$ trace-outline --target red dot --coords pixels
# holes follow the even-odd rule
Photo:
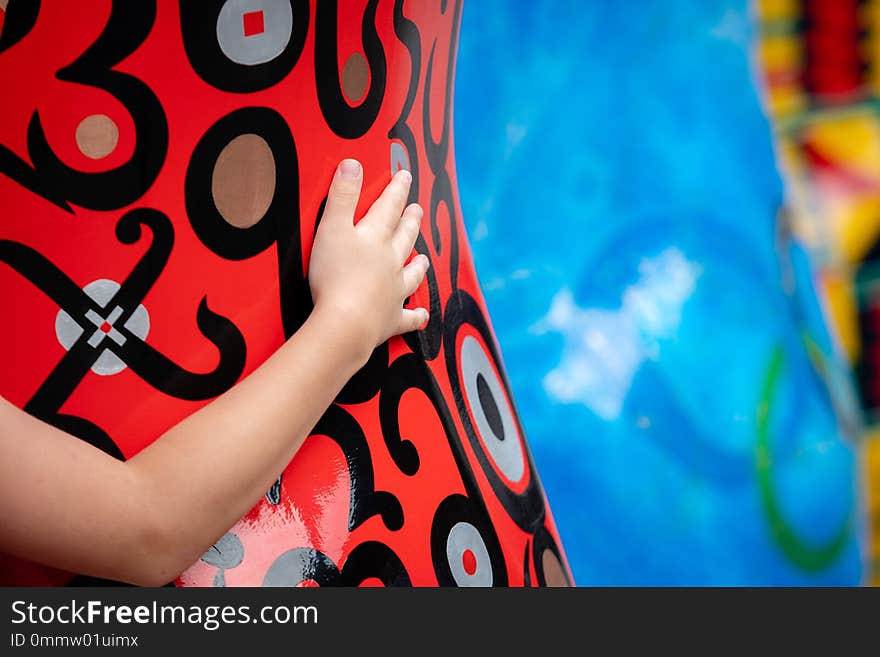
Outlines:
[[[100,329],[103,333],[108,334],[112,329],[112,325],[105,321],[100,327]]]
[[[254,11],[252,12],[245,12],[242,16],[243,33],[245,37],[261,34],[264,32],[264,18],[263,11]]]
[[[476,558],[473,552],[469,549],[465,549],[462,555],[462,564],[464,569],[467,574],[472,576],[476,573],[477,563]]]

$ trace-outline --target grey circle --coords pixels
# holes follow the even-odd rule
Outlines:
[[[477,432],[492,459],[507,479],[513,482],[521,481],[526,469],[525,456],[513,416],[500,382],[488,357],[481,345],[474,337],[467,335],[462,342],[460,357],[463,385]],[[503,429],[501,440],[492,429],[480,399],[478,380],[480,374],[483,378],[497,407]]]
[[[70,315],[63,310],[59,310],[56,316],[55,327],[56,336],[60,344],[67,350],[71,348],[84,331],[73,319]]]
[[[308,550],[296,548],[282,553],[272,564],[265,575],[262,583],[262,587],[291,587],[296,586],[306,580],[311,568],[311,560]]]
[[[458,522],[452,528],[449,533],[446,546],[448,563],[452,574],[458,586],[463,587],[491,587],[493,583],[493,577],[491,561],[486,545],[476,527],[467,522]],[[476,565],[474,573],[470,574],[464,569],[463,556],[466,550],[470,550],[475,557]]]
[[[290,2],[286,0],[228,0],[221,9],[217,19],[216,34],[219,45],[223,53],[231,60],[242,65],[259,65],[273,60],[285,50],[292,35],[293,15]],[[244,36],[243,23],[243,14],[262,10],[264,29],[262,33],[249,36]]]
[[[56,338],[67,351],[81,338],[88,340],[97,328],[92,322],[84,319],[84,326],[80,326],[63,308],[57,313],[55,324]],[[82,290],[100,306],[105,310],[105,317],[115,310],[106,306],[121,287],[117,282],[107,279],[98,279],[85,286]],[[98,375],[113,375],[127,368],[126,364],[109,349],[104,349],[90,369]],[[150,327],[149,313],[140,304],[125,323],[125,328],[133,334],[142,339],[147,337]],[[102,340],[111,339],[106,337]]]
[[[219,568],[226,569],[234,568],[242,562],[244,555],[244,548],[239,538],[234,534],[230,532],[221,537],[218,541],[201,556],[201,561]]]
[[[402,169],[410,171],[410,163],[408,154],[403,144],[398,141],[391,141],[390,152],[391,171],[392,175]]]

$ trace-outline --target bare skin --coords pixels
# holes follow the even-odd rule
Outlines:
[[[408,172],[398,172],[369,211],[355,226],[354,216],[363,177],[359,163],[345,159],[337,169],[313,247],[308,278],[316,307],[302,328],[246,379],[171,429],[126,462],[120,462],[92,446],[34,418],[0,398],[0,498],[3,504],[3,521],[0,525],[0,551],[63,570],[148,586],[159,586],[175,578],[243,516],[278,477],[344,384],[365,363],[374,348],[392,336],[422,328],[429,316],[425,309],[403,309],[403,302],[423,280],[429,261],[419,254],[409,262],[423,212],[415,203],[404,209],[411,179]]]

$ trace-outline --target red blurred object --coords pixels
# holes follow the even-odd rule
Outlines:
[[[810,92],[833,102],[835,99],[848,100],[863,87],[863,57],[860,50],[859,0],[807,0],[804,4],[805,38],[806,51],[805,55],[804,84]]]

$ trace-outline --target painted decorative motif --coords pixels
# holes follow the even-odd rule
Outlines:
[[[0,86],[14,90],[0,107],[0,186],[4,215],[0,228],[0,291],[15,320],[0,323],[0,393],[24,410],[123,460],[253,370],[303,323],[312,307],[305,268],[333,166],[342,157],[357,157],[365,167],[364,205],[375,198],[391,172],[407,167],[414,175],[411,198],[426,207],[426,224],[416,246],[433,264],[414,301],[432,311],[428,328],[381,345],[324,415],[296,457],[260,502],[177,581],[176,585],[425,585],[482,586],[571,584],[570,572],[522,430],[463,232],[452,150],[452,91],[461,2],[234,0],[202,2],[102,2],[85,9],[77,4],[11,0],[0,15]],[[7,559],[3,576],[18,583],[63,584],[72,576]]]

